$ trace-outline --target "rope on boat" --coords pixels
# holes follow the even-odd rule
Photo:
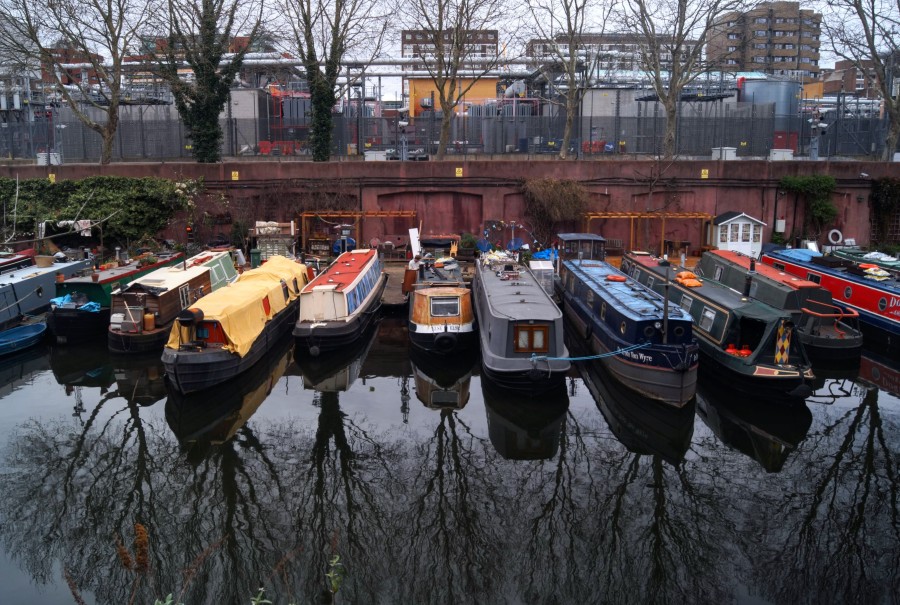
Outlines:
[[[555,360],[572,361],[582,361],[593,360],[610,357],[624,353],[633,351],[651,346],[652,343],[648,342],[629,346],[615,351],[589,356],[575,357],[559,357],[537,356],[533,354],[531,358],[533,364],[538,361],[551,361]]]

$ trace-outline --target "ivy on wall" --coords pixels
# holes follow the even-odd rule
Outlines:
[[[897,241],[891,241],[890,225],[900,210],[900,178],[883,178],[873,181],[870,199],[872,216],[872,222],[875,232],[875,238],[880,247],[888,244],[897,244]]]
[[[779,186],[782,190],[794,193],[803,198],[805,205],[803,232],[800,237],[818,239],[822,234],[827,226],[831,224],[838,215],[838,210],[830,198],[836,187],[835,178],[829,175],[811,175],[809,176],[785,176],[779,181]]]
[[[552,240],[556,232],[556,224],[563,221],[569,221],[581,219],[586,210],[589,195],[584,186],[575,181],[549,178],[525,180],[522,187],[525,201],[525,215],[532,219],[534,226],[534,235],[541,241],[547,242]]]
[[[3,239],[10,238],[15,213],[15,240],[27,239],[22,234],[35,232],[37,224],[42,221],[60,221],[77,219],[97,221],[109,218],[103,224],[103,235],[107,242],[117,241],[125,245],[155,236],[165,228],[176,212],[193,209],[193,198],[202,187],[201,181],[188,181],[180,182],[157,178],[134,178],[101,176],[55,183],[45,179],[22,180],[17,183],[14,179],[0,178],[0,195],[4,208],[7,235]]]

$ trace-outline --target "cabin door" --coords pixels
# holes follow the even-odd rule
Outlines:
[[[761,225],[755,225],[749,222],[744,223],[731,223],[730,228],[729,249],[749,256],[756,256],[760,250],[753,251],[760,246]],[[754,235],[757,241],[756,247],[754,246]],[[754,227],[756,232],[754,234]]]

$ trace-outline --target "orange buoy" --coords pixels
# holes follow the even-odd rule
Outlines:
[[[613,274],[609,274],[605,277],[607,281],[616,282],[625,282],[627,278],[625,276]]]

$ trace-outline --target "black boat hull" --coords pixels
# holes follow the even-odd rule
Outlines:
[[[121,354],[143,354],[157,352],[161,352],[165,346],[171,331],[171,324],[166,328],[156,329],[150,332],[134,333],[126,333],[116,330],[109,329],[107,340],[109,350],[114,353]]]
[[[59,344],[77,344],[101,339],[108,329],[110,322],[110,308],[101,308],[99,312],[92,312],[60,307],[52,309],[48,314],[47,319],[48,328],[52,335],[53,341]]]

